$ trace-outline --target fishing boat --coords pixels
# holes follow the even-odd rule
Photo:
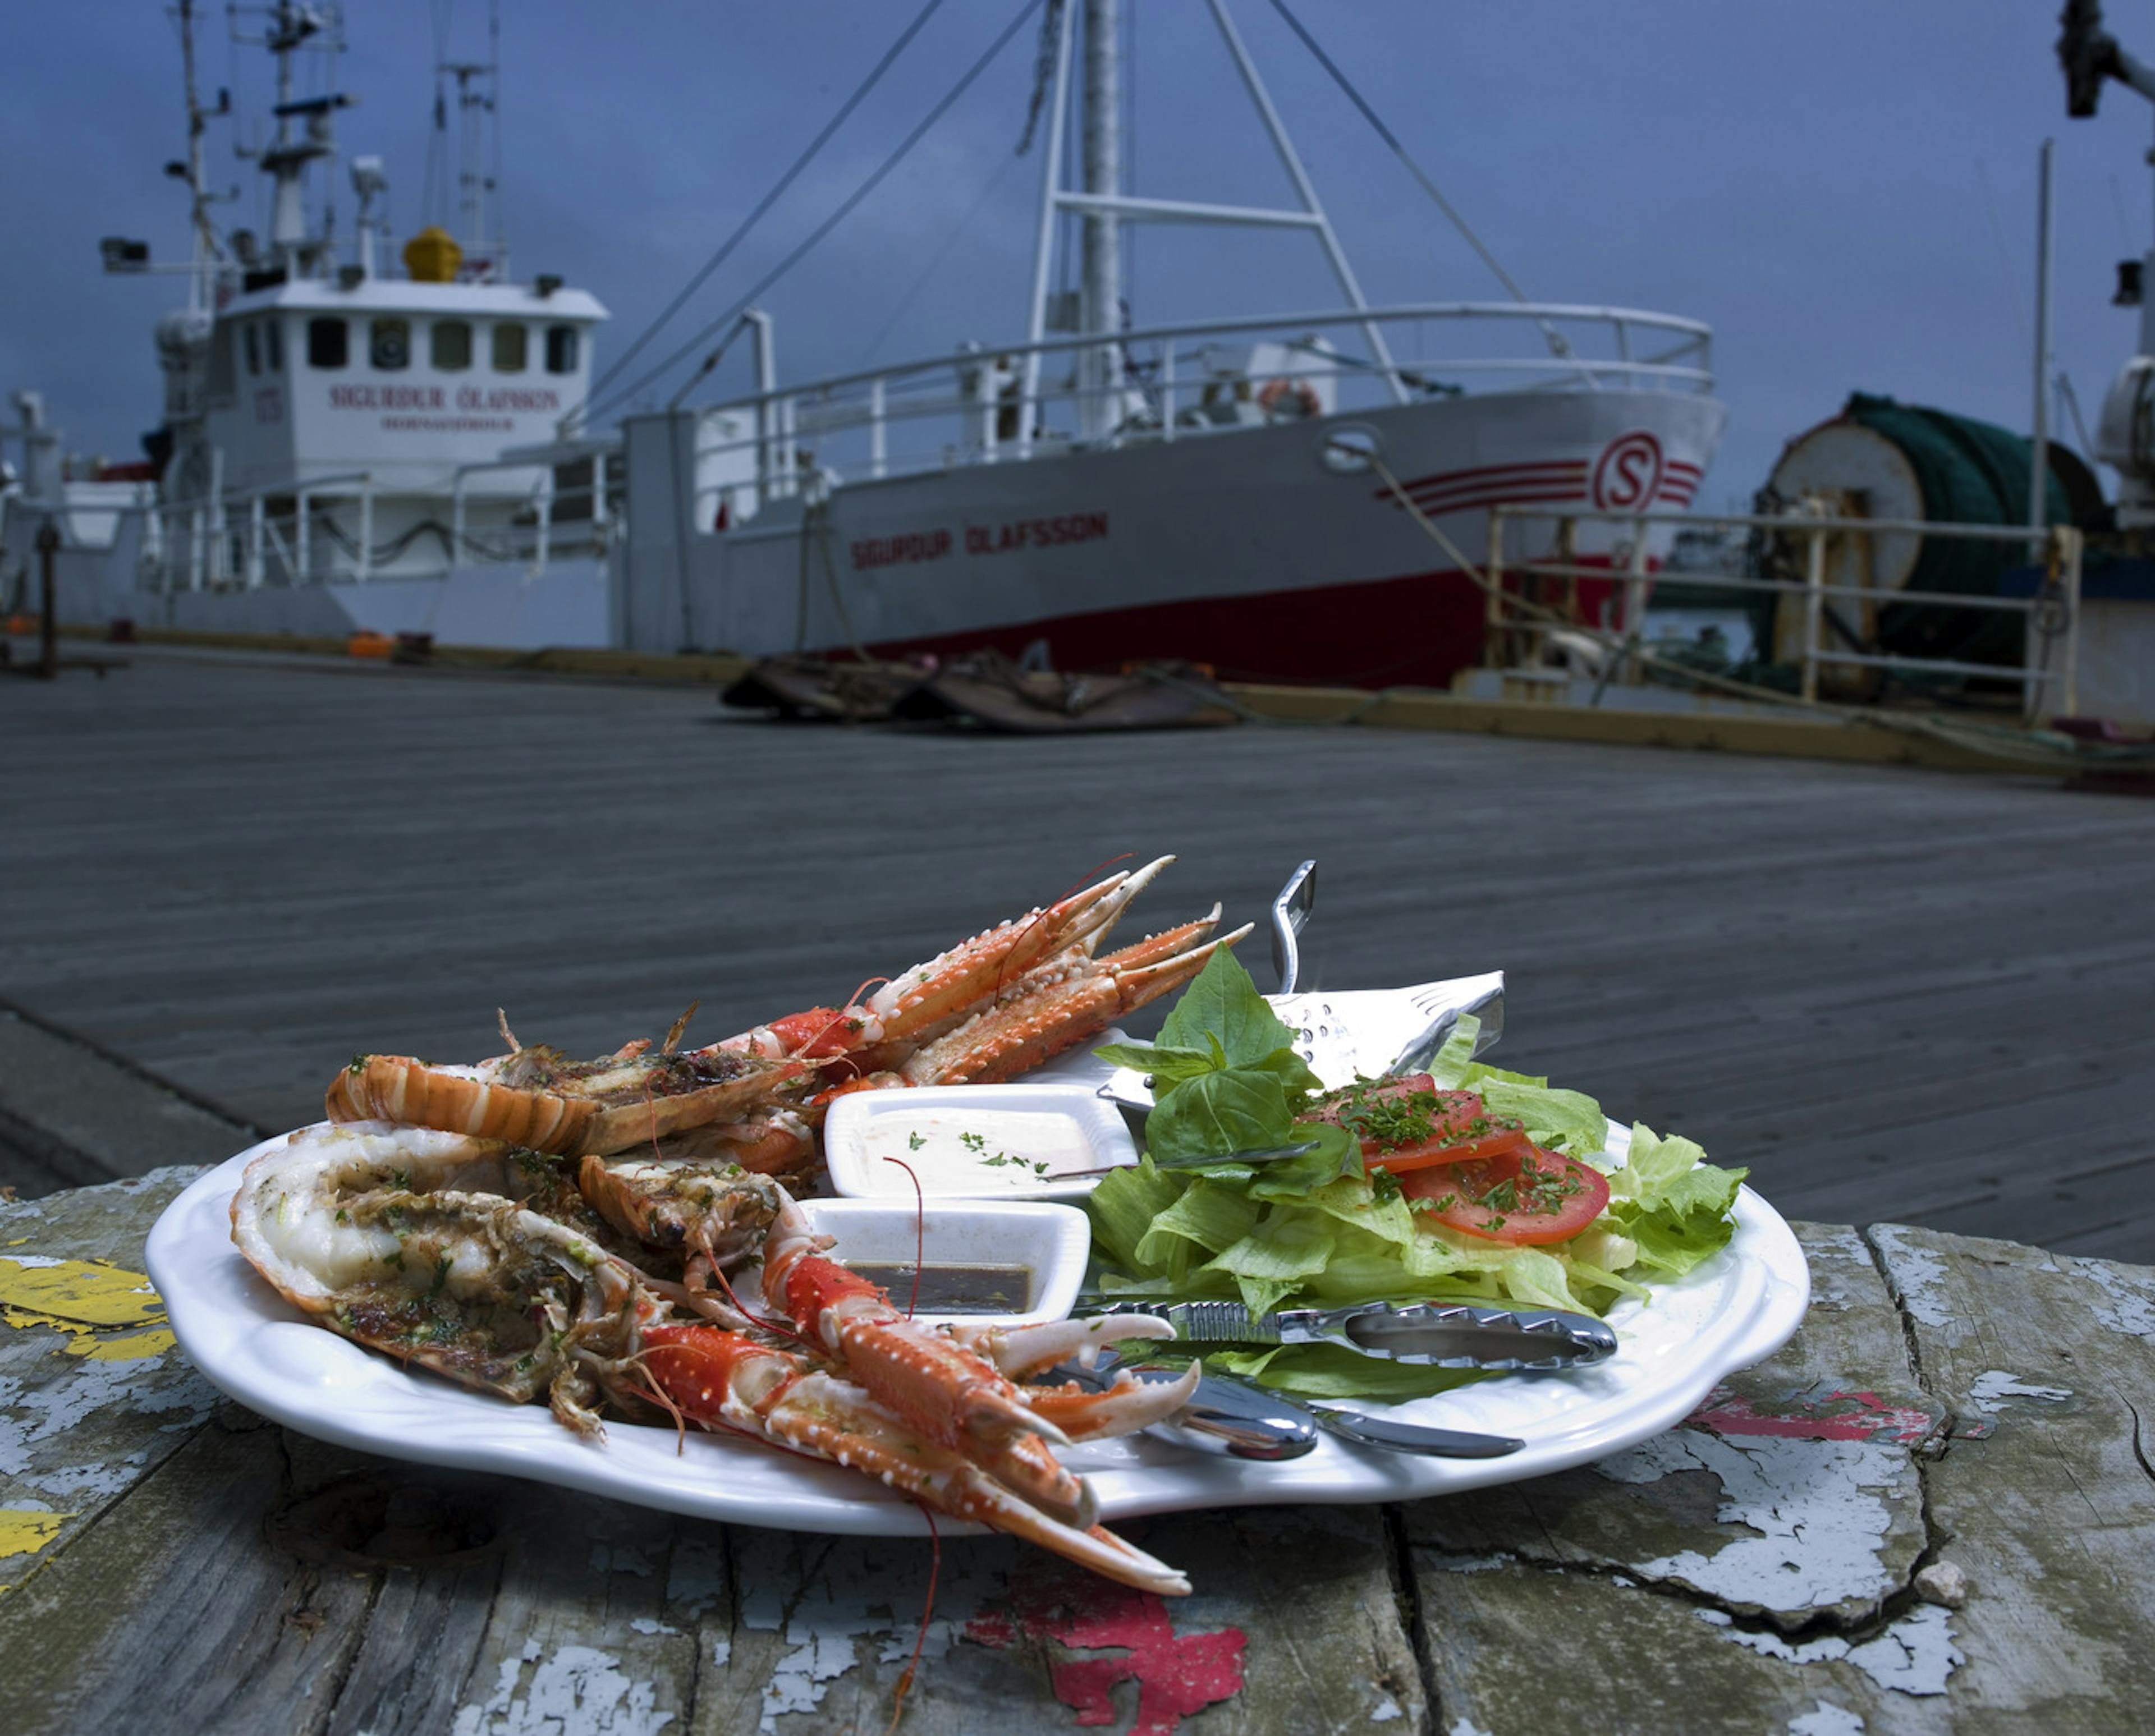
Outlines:
[[[1651,569],[1666,550],[1651,513],[1692,503],[1726,416],[1712,392],[1710,329],[1697,321],[1634,309],[1512,301],[1370,304],[1225,0],[1205,4],[1297,200],[1278,209],[1134,196],[1124,189],[1119,0],[1086,0],[1049,11],[1042,175],[1024,339],[892,368],[777,386],[767,319],[753,325],[761,390],[723,404],[626,419],[624,453],[635,523],[622,558],[619,637],[635,646],[941,654],[989,646],[1015,654],[1037,644],[1065,667],[1182,657],[1243,678],[1441,683],[1482,651],[1484,601],[1466,572],[1487,559],[1487,508],[1498,502],[1577,504],[1634,516],[1574,545],[1579,564]],[[1336,306],[1277,315],[1133,326],[1120,243],[1133,223],[1260,228],[1322,248],[1342,296]],[[1554,526],[1514,525],[1515,558],[1543,554]],[[1588,616],[1621,611],[1624,586],[1589,583]]]
[[[524,288],[412,243],[405,280],[380,272],[363,217],[356,260],[282,219],[334,116],[335,98],[279,101],[280,143],[262,161],[279,180],[270,256],[258,268],[212,258],[197,276],[213,299],[170,337],[173,439],[159,548],[142,563],[133,614],[175,623],[426,632],[451,641],[933,656],[989,646],[1077,668],[1178,657],[1241,678],[1439,684],[1482,654],[1490,507],[1579,505],[1617,517],[1578,528],[1568,558],[1613,575],[1568,599],[1586,619],[1632,625],[1671,534],[1654,516],[1692,503],[1723,426],[1705,324],[1643,309],[1526,300],[1370,302],[1225,0],[1202,0],[1294,197],[1275,207],[1137,195],[1126,188],[1120,0],[1055,0],[1026,8],[960,84],[961,89],[1038,11],[1039,190],[1023,332],[892,367],[781,384],[774,314],[751,304],[677,355],[709,355],[663,410],[631,410],[653,374],[591,402],[589,334],[604,309],[549,278]],[[1329,307],[1144,325],[1131,312],[1123,243],[1133,223],[1257,230],[1323,253],[1339,294]],[[699,403],[719,356],[741,335],[753,355],[754,390]],[[1515,561],[1548,554],[1556,525],[1513,518],[1500,552]],[[269,39],[281,64],[315,9],[279,6]],[[506,379],[489,331],[525,331],[523,371]],[[343,324],[344,346],[315,347],[320,321]]]
[[[190,191],[190,253],[185,262],[158,263],[147,242],[110,237],[101,245],[107,271],[184,277],[187,300],[156,322],[154,347],[164,379],[163,416],[120,490],[108,467],[80,481],[67,474],[38,404],[22,415],[29,472],[0,518],[0,534],[18,558],[32,540],[12,530],[49,516],[61,532],[62,614],[188,629],[346,635],[355,629],[437,631],[491,643],[603,642],[607,491],[602,467],[584,457],[581,498],[559,502],[555,469],[589,385],[592,334],[607,314],[595,297],[549,273],[518,283],[489,204],[487,121],[494,111],[492,61],[450,65],[463,130],[459,240],[438,225],[422,228],[392,259],[380,208],[390,183],[381,157],[359,155],[348,166],[358,217],[349,243],[340,239],[310,171],[337,157],[335,118],[351,102],[326,76],[302,78],[303,59],[335,60],[345,46],[340,8],[278,0],[251,30],[235,13],[235,38],[267,49],[274,63],[274,137],[252,154],[269,182],[267,235],[215,225],[205,141],[210,123],[233,112],[228,94],[206,107],[196,85],[195,6],[178,7],[189,152],[167,168]],[[504,457],[535,444],[547,449],[541,464]],[[551,557],[552,582],[532,582]]]

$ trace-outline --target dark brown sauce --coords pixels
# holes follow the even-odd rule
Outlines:
[[[922,1313],[990,1315],[1024,1312],[1031,1305],[1033,1274],[1029,1267],[1001,1264],[928,1262],[921,1269],[916,1310]],[[849,1269],[883,1287],[898,1307],[905,1308],[913,1295],[914,1263],[909,1262],[847,1262]]]

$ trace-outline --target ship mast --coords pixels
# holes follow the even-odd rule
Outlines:
[[[1067,211],[1081,219],[1081,286],[1077,326],[1080,336],[1101,340],[1079,351],[1081,438],[1110,439],[1124,423],[1129,407],[1124,391],[1122,223],[1134,221],[1304,231],[1318,239],[1350,309],[1366,313],[1368,305],[1311,179],[1227,11],[1226,0],[1207,0],[1212,18],[1299,202],[1275,209],[1127,196],[1121,191],[1119,0],[1084,0],[1084,74],[1080,191],[1063,187],[1062,159],[1072,72],[1074,17],[1068,6],[1051,7],[1047,28],[1055,33],[1055,56],[1035,254],[1029,342],[1037,347],[1047,334],[1056,217]],[[1365,319],[1362,326],[1371,363],[1395,404],[1410,399],[1378,324]],[[1021,454],[1030,452],[1039,404],[1040,351],[1028,353],[1018,439]]]
[[[1097,201],[1115,202],[1121,194],[1120,0],[1084,0],[1085,67],[1082,173],[1084,194]],[[1088,210],[1082,220],[1080,327],[1084,334],[1109,340],[1118,337],[1124,325],[1124,283],[1120,242],[1123,219],[1110,203]],[[1120,344],[1108,340],[1082,352],[1080,413],[1082,431],[1090,438],[1107,433],[1121,420],[1118,392],[1123,382],[1123,354]]]
[[[294,97],[294,56],[310,38],[336,23],[336,13],[321,6],[280,0],[269,8],[264,43],[277,59],[276,136],[261,154],[260,166],[274,180],[269,240],[274,263],[292,277],[307,276],[329,258],[328,237],[309,234],[305,203],[306,170],[314,161],[335,155],[333,118],[336,110],[350,105],[350,98],[334,93],[305,98]]]
[[[193,0],[179,0],[177,8],[182,58],[187,127],[187,152],[184,172],[191,198],[192,251],[187,309],[192,314],[207,312],[212,300],[211,282],[223,253],[209,214],[211,199],[207,183],[205,140],[208,115],[199,101],[193,30]],[[218,112],[228,108],[228,96]]]

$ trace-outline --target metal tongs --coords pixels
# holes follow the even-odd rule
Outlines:
[[[1322,1430],[1359,1445],[1421,1455],[1475,1458],[1501,1457],[1521,1450],[1526,1443],[1519,1438],[1429,1427],[1367,1416],[1341,1407],[1308,1403],[1237,1378],[1201,1374],[1190,1401],[1172,1417],[1150,1426],[1144,1432],[1191,1450],[1255,1462],[1277,1463],[1300,1458],[1315,1449]],[[1126,1370],[1142,1381],[1171,1381],[1182,1377],[1182,1367],[1162,1363],[1123,1363],[1112,1348],[1102,1348],[1090,1367],[1073,1361],[1057,1366],[1052,1375],[1098,1391],[1108,1388],[1118,1371]]]
[[[1464,1303],[1374,1303],[1328,1310],[1298,1309],[1255,1313],[1237,1301],[1200,1300],[1169,1303],[1126,1301],[1087,1311],[1104,1315],[1143,1315],[1169,1321],[1180,1341],[1194,1345],[1255,1345],[1324,1344],[1406,1365],[1496,1371],[1557,1371],[1604,1361],[1615,1354],[1619,1341],[1605,1323],[1591,1316],[1552,1310],[1523,1310]]]

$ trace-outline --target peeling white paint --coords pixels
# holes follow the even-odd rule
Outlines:
[[[1443,1571],[1464,1574],[1477,1573],[1497,1570],[1507,1565],[1507,1557],[1501,1553],[1462,1554],[1424,1550],[1416,1552],[1420,1560],[1427,1565]]]
[[[694,1619],[721,1604],[727,1584],[724,1546],[714,1538],[692,1534],[678,1540],[670,1554],[666,1594],[667,1605]]]
[[[1864,1671],[1879,1687],[1918,1697],[1943,1695],[1950,1676],[1966,1659],[1953,1642],[1948,1610],[1927,1605],[1891,1626],[1876,1638],[1850,1650],[1848,1661]]]
[[[24,1473],[21,1480],[29,1486],[65,1499],[79,1500],[122,1494],[139,1479],[141,1454],[132,1455],[131,1462],[115,1468],[95,1463]]]
[[[1953,1642],[1947,1610],[1927,1606],[1895,1623],[1875,1638],[1858,1645],[1833,1635],[1796,1644],[1774,1634],[1736,1629],[1723,1611],[1697,1611],[1700,1618],[1723,1629],[1725,1637],[1763,1656],[1799,1665],[1844,1661],[1863,1672],[1877,1687],[1915,1697],[1943,1695],[1950,1676],[1966,1659]]]
[[[729,1666],[732,1652],[732,1642],[725,1637],[714,1641],[712,1650],[712,1663],[714,1669],[723,1670]]]
[[[538,1642],[529,1642],[518,1657],[501,1662],[495,1691],[483,1705],[459,1707],[453,1722],[453,1736],[653,1736],[675,1721],[674,1714],[655,1710],[655,1691],[652,1682],[633,1681],[621,1672],[617,1657],[589,1647],[564,1645],[545,1657]],[[526,1682],[525,1665],[534,1665]]]
[[[1888,1279],[1899,1304],[1917,1323],[1941,1328],[1954,1324],[1956,1319],[1947,1300],[1947,1272],[1942,1258],[1935,1253],[1911,1244],[1906,1228],[1896,1225],[1876,1225],[1867,1232],[1885,1258]]]
[[[1600,1474],[1620,1483],[1647,1483],[1678,1471],[1706,1470],[1716,1475],[1723,1493],[1717,1519],[1758,1534],[1732,1537],[1710,1555],[1694,1551],[1629,1565],[1632,1572],[1651,1578],[1675,1578],[1722,1601],[1785,1611],[1882,1596],[1894,1582],[1880,1556],[1893,1516],[1886,1496],[1914,1478],[1907,1454],[1900,1446],[1867,1441],[1815,1441],[1779,1437],[1729,1437],[1681,1429],[1596,1463]]]
[[[824,1698],[825,1684],[851,1670],[859,1659],[854,1640],[847,1635],[812,1636],[781,1660],[764,1687],[760,1728],[767,1733],[775,1729],[774,1719],[780,1714],[812,1712]]]
[[[656,1570],[649,1557],[642,1550],[632,1545],[602,1539],[594,1544],[589,1560],[593,1573],[602,1575],[612,1572],[625,1573],[647,1578],[653,1576]]]
[[[120,1361],[64,1358],[71,1366],[58,1377],[33,1386],[16,1376],[0,1377],[0,1474],[20,1476],[30,1469],[35,1444],[67,1433],[93,1413],[111,1406],[144,1416],[183,1411],[187,1415],[168,1427],[189,1430],[207,1419],[217,1395],[198,1375],[167,1367],[166,1356]]]
[[[2009,1371],[1992,1370],[1978,1376],[1970,1384],[1969,1393],[1976,1405],[1985,1415],[1999,1415],[2002,1400],[2014,1397],[2025,1397],[2050,1403],[2069,1400],[2076,1395],[2069,1389],[2024,1382]]]
[[[2089,1306],[2092,1316],[2108,1330],[2134,1338],[2155,1338],[2155,1287],[2135,1278],[2113,1263],[2074,1259],[2068,1261],[2070,1270],[2087,1279],[2100,1294]]]
[[[1815,1702],[1814,1710],[1791,1720],[1786,1728],[1789,1736],[1861,1736],[1866,1728],[1865,1720],[1857,1713],[1833,1703],[1820,1700]]]
[[[27,1269],[50,1268],[67,1264],[61,1257],[38,1256],[24,1252],[10,1252],[3,1257],[16,1264]]]
[[[927,1555],[921,1550],[919,1572],[909,1578],[890,1553],[895,1545],[841,1539],[805,1586],[765,1556],[744,1557],[736,1631],[778,1632],[787,1647],[763,1687],[760,1736],[775,1736],[780,1715],[812,1711],[822,1703],[832,1682],[854,1667],[868,1651],[882,1662],[901,1662],[911,1657],[918,1636],[924,1665],[946,1656],[997,1583],[985,1557],[972,1551],[957,1560],[944,1558],[932,1616],[922,1637],[919,1601],[927,1590]],[[893,1600],[890,1585],[907,1585],[910,1593]]]
[[[680,1629],[649,1616],[638,1616],[632,1619],[629,1624],[633,1631],[647,1636],[668,1635],[678,1635]]]
[[[1446,1736],[1492,1736],[1490,1733],[1474,1724],[1470,1718],[1462,1715],[1453,1723]]]
[[[1404,1710],[1395,1698],[1380,1690],[1380,1704],[1369,1713],[1369,1722],[1388,1722],[1405,1716]]]

